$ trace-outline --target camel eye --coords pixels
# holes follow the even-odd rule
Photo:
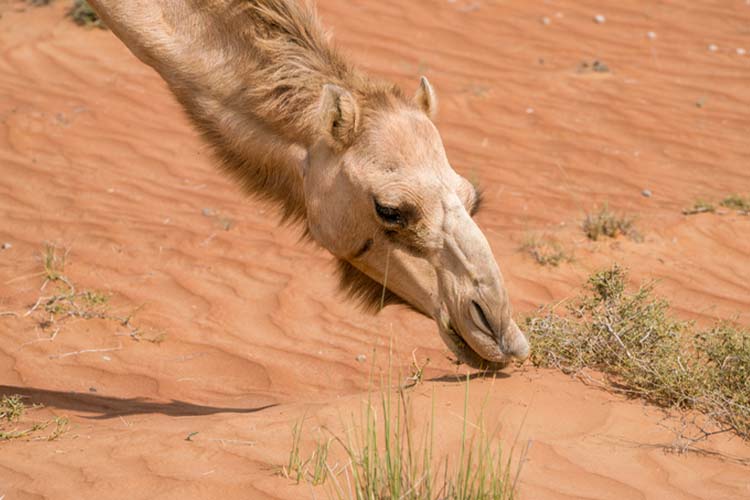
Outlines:
[[[399,209],[382,205],[375,201],[375,209],[376,213],[381,220],[385,223],[389,225],[400,226],[404,226],[404,219]]]

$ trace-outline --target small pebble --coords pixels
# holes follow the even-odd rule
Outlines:
[[[550,25],[551,23],[551,22],[550,18],[545,16],[541,18],[541,23],[544,25]]]
[[[602,24],[606,22],[606,20],[605,16],[601,14],[598,14],[594,16],[595,23]]]
[[[355,358],[357,362],[361,363],[365,362],[367,358],[365,354],[359,354]]]
[[[533,114],[535,112],[534,108],[529,107],[526,109],[526,113],[529,114]]]
[[[745,55],[747,53],[746,49],[742,48],[737,48],[736,51],[737,54],[741,56]]]
[[[645,197],[650,198],[652,195],[652,191],[648,189],[644,189],[641,194]]]
[[[648,31],[647,34],[647,38],[649,38],[651,40],[655,39],[657,37],[656,33],[652,31]]]
[[[0,247],[2,250],[6,250],[12,248],[12,244],[8,242],[4,242]]]
[[[207,217],[212,216],[216,214],[216,212],[214,209],[208,208],[203,208],[202,211],[202,215],[207,216]]]
[[[715,52],[718,50],[718,46],[714,44],[709,44],[708,46],[708,50],[711,52]]]

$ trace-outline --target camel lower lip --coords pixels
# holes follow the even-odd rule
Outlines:
[[[497,361],[487,360],[478,353],[467,343],[453,326],[452,323],[448,323],[446,332],[453,342],[458,350],[463,352],[465,356],[461,356],[458,352],[453,353],[457,355],[459,363],[465,363],[475,368],[479,368],[487,370],[498,370],[504,368],[508,361]],[[467,356],[470,352],[476,360],[475,362],[471,362],[467,359],[460,359]]]

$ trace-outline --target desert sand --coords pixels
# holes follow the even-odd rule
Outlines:
[[[28,419],[68,416],[71,428],[56,440],[0,441],[0,499],[326,498],[327,492],[277,475],[290,450],[292,425],[306,414],[303,450],[309,453],[321,425],[339,432],[367,396],[370,369],[386,370],[390,343],[395,368],[407,372],[413,351],[419,360],[430,358],[423,383],[410,390],[417,410],[428,409],[434,394],[440,455],[454,453],[460,432],[464,387],[432,322],[402,308],[388,308],[375,317],[362,313],[338,293],[330,256],[304,240],[298,227],[280,227],[274,210],[243,195],[214,165],[211,156],[156,73],[135,59],[109,31],[79,29],[63,16],[67,1],[33,9],[15,0],[0,3],[0,243],[0,300],[0,369],[0,394],[23,394],[45,408],[29,412]],[[677,316],[704,324],[727,317],[750,326],[750,218],[730,211],[686,217],[680,211],[699,198],[715,200],[734,192],[750,193],[750,59],[750,30],[750,5],[740,0],[594,2],[590,1],[319,1],[319,8],[336,41],[364,69],[414,90],[419,74],[428,75],[441,100],[438,123],[454,168],[483,187],[486,203],[478,218],[505,275],[517,317],[578,293],[591,271],[616,261],[630,268],[632,284],[656,278],[658,293],[671,301]],[[531,445],[519,479],[523,499],[602,498],[750,498],[750,446],[735,436],[718,435],[696,445],[706,452],[671,453],[676,422],[655,408],[589,386],[557,372],[524,366],[470,382],[472,419],[482,408],[500,425],[502,442]],[[43,294],[40,257],[46,241],[68,251],[65,274],[78,289],[103,291],[117,315],[132,313],[140,335],[114,321],[73,318],[51,328],[25,312]],[[635,216],[644,241],[623,239],[589,242],[579,228],[584,212],[602,203]],[[540,266],[518,249],[530,233],[553,235],[574,252],[575,260],[555,268]],[[581,63],[605,63],[609,72],[584,71]]]

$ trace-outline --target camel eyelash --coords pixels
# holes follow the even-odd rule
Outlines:
[[[378,217],[385,223],[389,225],[399,226],[403,227],[405,224],[405,219],[400,209],[383,205],[374,200],[375,210]]]

